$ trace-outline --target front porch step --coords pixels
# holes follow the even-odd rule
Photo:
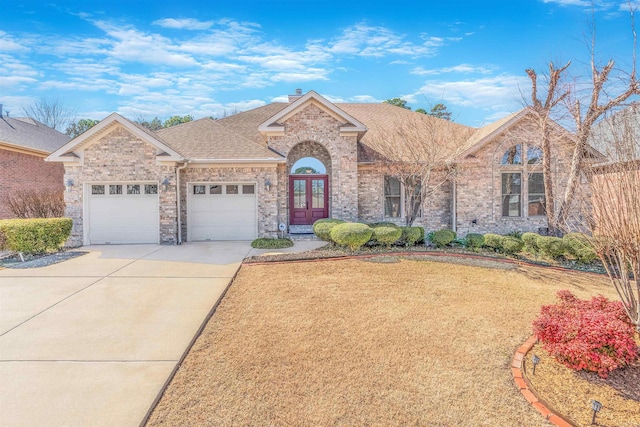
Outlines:
[[[312,225],[289,225],[289,234],[313,234],[313,232]]]
[[[291,233],[287,236],[293,241],[319,241],[320,239],[314,234],[313,233],[309,234],[291,234]]]

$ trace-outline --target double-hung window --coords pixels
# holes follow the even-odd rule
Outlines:
[[[398,179],[391,176],[384,176],[384,213],[386,218],[401,218],[406,216],[405,207],[405,199],[406,195],[404,191],[404,186]],[[421,189],[419,182],[415,187],[414,196],[414,207],[418,217],[422,215],[422,212],[420,207],[421,195],[420,197]]]
[[[500,157],[501,173],[501,215],[508,218],[544,216],[546,205],[543,174],[540,170],[543,155],[541,150],[538,146],[517,144],[508,148]],[[526,158],[523,158],[523,153],[526,153]]]

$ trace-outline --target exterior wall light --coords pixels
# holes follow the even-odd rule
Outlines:
[[[265,189],[268,191],[270,191],[271,185],[272,185],[269,179],[267,178],[265,181],[264,186],[265,184]]]
[[[73,179],[68,179],[65,183],[66,191],[69,192],[70,192],[75,183]]]
[[[168,187],[170,184],[170,183],[169,179],[165,177],[161,184],[163,189],[163,191],[167,191]]]

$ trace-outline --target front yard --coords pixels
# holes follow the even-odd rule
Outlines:
[[[196,342],[150,418],[148,425],[381,425],[492,425],[547,426],[543,418],[528,404],[513,383],[510,366],[515,349],[531,334],[531,323],[543,304],[554,302],[557,289],[569,289],[582,299],[600,293],[610,298],[616,297],[605,276],[486,261],[492,268],[386,257],[368,259],[257,265],[244,265],[212,319]]]

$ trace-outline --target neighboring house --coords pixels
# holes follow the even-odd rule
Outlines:
[[[71,140],[68,136],[30,118],[14,118],[3,115],[1,103],[0,106],[0,219],[13,217],[7,202],[9,196],[23,190],[39,190],[64,191],[63,181],[64,169],[60,163],[45,163],[44,158]]]
[[[385,172],[379,161],[379,142],[386,132],[393,132],[400,122],[410,120],[432,124],[450,135],[458,144],[447,148],[450,154],[448,162],[457,168],[456,177],[438,188],[425,202],[415,223],[428,229],[453,228],[462,236],[470,232],[499,232],[536,230],[546,225],[544,210],[544,192],[541,188],[540,149],[529,143],[520,130],[530,128],[527,109],[478,130],[386,104],[351,104],[333,103],[314,92],[290,96],[289,103],[274,103],[218,120],[207,118],[164,129],[153,133],[115,113],[53,153],[47,160],[65,163],[65,182],[73,183],[65,194],[68,215],[75,220],[70,245],[109,243],[154,243],[173,244],[185,241],[220,240],[249,240],[258,237],[276,237],[281,223],[290,231],[307,230],[316,219],[330,217],[353,221],[392,221],[402,224],[404,215],[399,182]],[[558,142],[553,152],[554,166],[561,176],[566,169],[573,147],[571,135],[558,127]],[[301,167],[307,167],[312,174],[292,174]]]

